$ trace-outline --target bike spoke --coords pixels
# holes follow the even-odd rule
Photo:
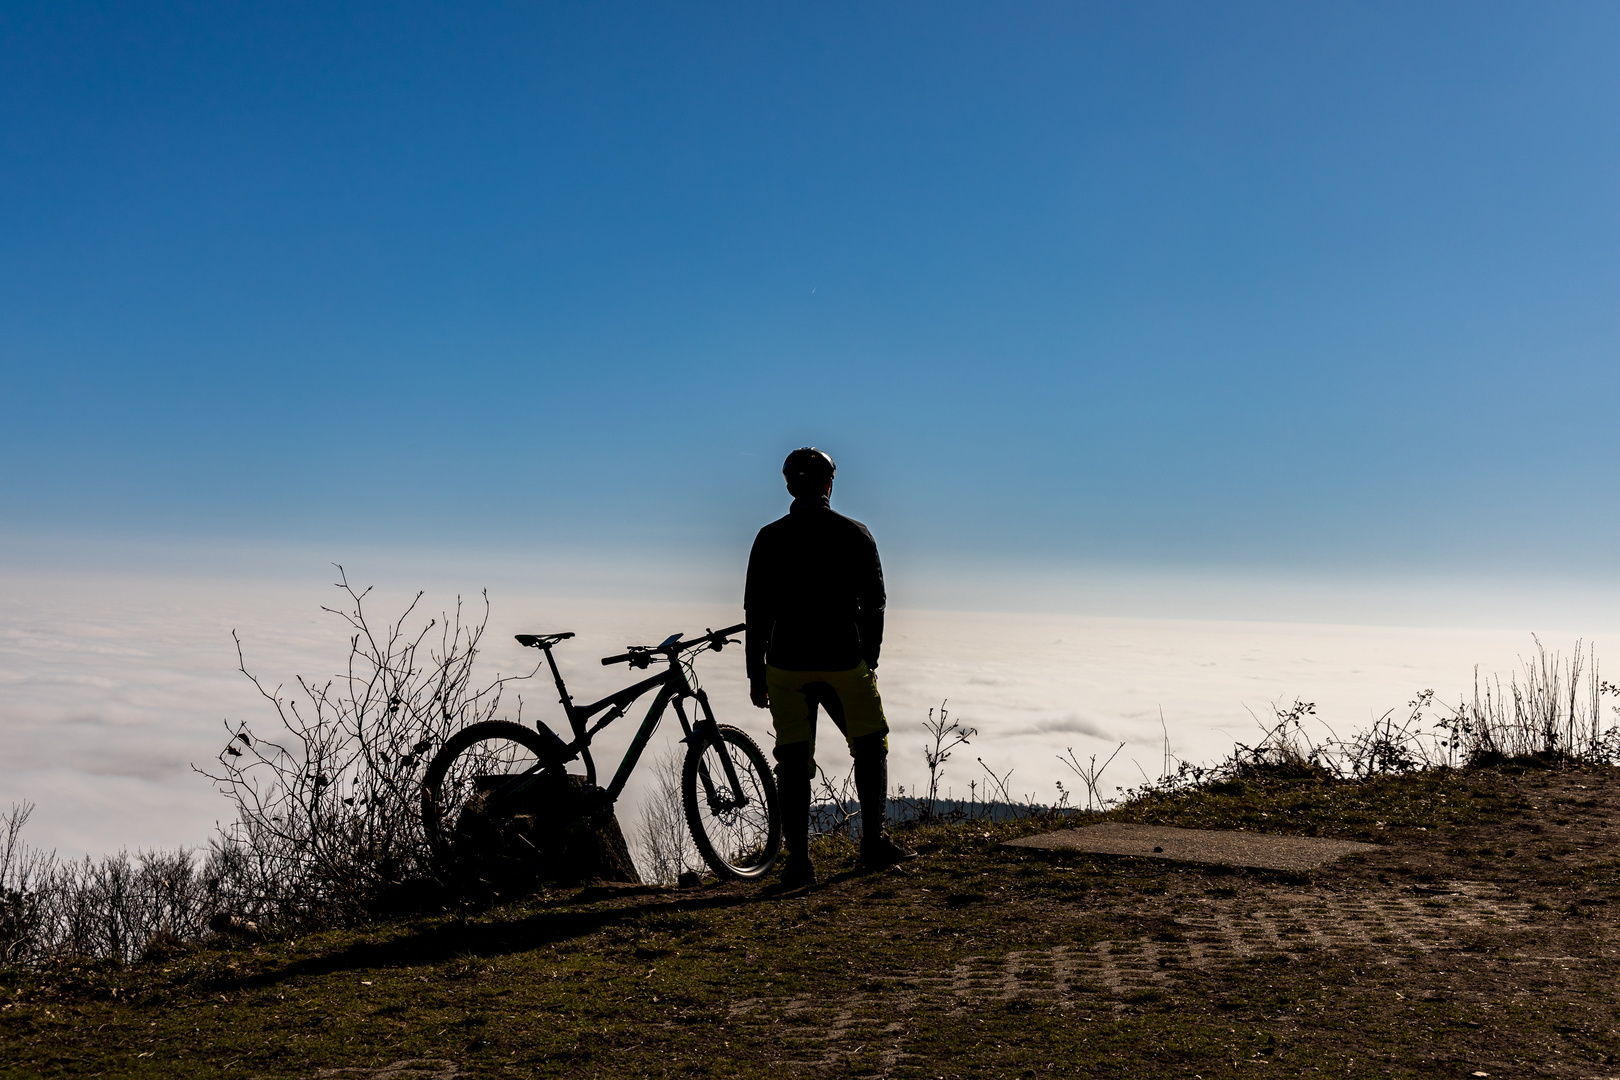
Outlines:
[[[762,755],[741,732],[726,728],[723,738],[706,741],[688,762],[688,812],[693,834],[711,867],[724,876],[753,877],[763,872],[774,860],[781,836],[774,812],[774,787]],[[734,788],[728,779],[732,774],[738,779]],[[719,755],[727,754],[729,763]]]

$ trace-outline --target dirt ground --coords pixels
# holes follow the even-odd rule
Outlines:
[[[1611,770],[1570,772],[1511,768],[1459,775],[1411,798],[1390,801],[1391,821],[1353,812],[1325,821],[1313,800],[1276,804],[1305,792],[1287,785],[1239,785],[1235,798],[1258,797],[1240,825],[1198,800],[1137,808],[1137,817],[1162,823],[1287,830],[1289,826],[1382,842],[1378,850],[1341,859],[1308,875],[1276,875],[1167,863],[1159,887],[1089,890],[1085,901],[1053,904],[1045,917],[1071,933],[1087,926],[1095,939],[976,953],[955,959],[948,972],[897,974],[881,995],[891,1004],[969,1018],[991,1009],[1054,1008],[1085,1025],[1159,1009],[1194,1008],[1233,1019],[1230,1066],[1277,1061],[1280,1047],[1337,1048],[1343,1066],[1453,1075],[1620,1076],[1620,1017],[1613,918],[1620,905],[1620,784]],[[874,1037],[871,1002],[852,994],[833,1007],[806,998],[773,1006],[784,1020],[802,1012],[811,1022],[794,1029],[811,1051],[799,1063],[830,1068],[856,1044]],[[906,1060],[901,1024],[884,1063],[891,1069]],[[982,902],[993,904],[1004,890],[987,882]],[[745,1015],[768,1005],[745,1001],[736,1008]],[[1043,853],[1062,872],[1062,852]],[[1005,869],[1026,874],[1014,855]],[[1378,809],[1376,795],[1360,809]]]
[[[810,892],[775,896],[752,886],[713,884],[690,890],[568,890],[491,912],[461,913],[254,945],[222,941],[142,965],[0,975],[0,1072],[8,1076],[81,1075],[325,1077],[640,1076],[1216,1076],[1272,1073],[1353,1075],[1620,1077],[1620,995],[1613,915],[1620,903],[1620,776],[1614,769],[1558,770],[1512,766],[1350,784],[1262,779],[1143,799],[1109,816],[1121,821],[1370,840],[1380,846],[1303,874],[1003,846],[1006,840],[1066,823],[961,824],[915,831],[920,859],[882,874],[855,873],[847,843],[829,842],[818,855],[824,884]]]

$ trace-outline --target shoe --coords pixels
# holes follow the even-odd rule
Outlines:
[[[897,843],[885,832],[881,832],[868,838],[863,837],[861,844],[859,863],[861,867],[868,869],[879,869],[916,858],[916,854]]]
[[[882,733],[860,737],[851,744],[854,755],[854,771],[863,832],[858,866],[867,870],[881,869],[916,857],[914,853],[895,843],[883,826],[887,819],[886,805],[887,797],[886,736]]]
[[[807,855],[792,854],[785,865],[778,888],[785,891],[808,887],[817,884],[817,879],[813,864]]]

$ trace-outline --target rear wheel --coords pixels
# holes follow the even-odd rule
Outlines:
[[[435,858],[445,867],[455,862],[458,841],[465,841],[470,831],[499,833],[530,791],[538,785],[547,766],[552,764],[545,742],[537,731],[509,721],[488,721],[466,727],[450,738],[433,758],[424,776],[422,790],[422,819],[426,836]]]
[[[719,738],[690,743],[682,774],[683,803],[687,822],[699,853],[719,877],[740,880],[755,880],[769,871],[781,852],[782,832],[775,780],[763,753],[746,733],[732,726],[721,725],[714,729]],[[733,788],[725,763],[729,758],[737,785]]]

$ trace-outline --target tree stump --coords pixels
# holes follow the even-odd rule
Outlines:
[[[561,773],[544,774],[518,797],[503,799],[501,806],[489,806],[488,793],[509,777],[474,777],[475,794],[459,815],[453,839],[457,877],[467,888],[511,897],[532,892],[543,883],[578,884],[593,880],[641,883],[622,831],[604,790],[586,783],[584,776]]]

